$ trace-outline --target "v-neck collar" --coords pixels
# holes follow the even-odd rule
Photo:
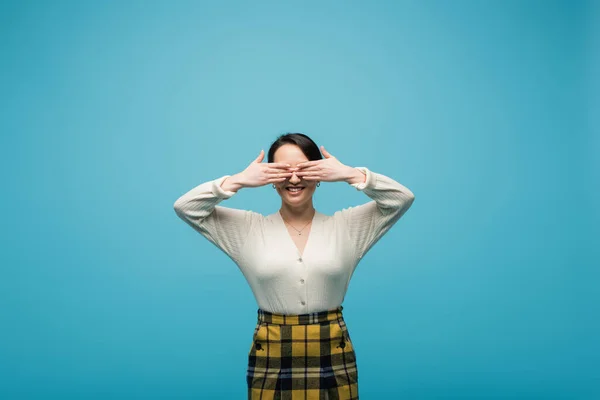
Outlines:
[[[313,234],[316,232],[320,214],[316,209],[308,232],[308,237],[302,253],[300,251],[293,240],[291,236],[284,220],[279,211],[275,213],[279,221],[280,226],[282,229],[286,237],[286,241],[290,244],[292,248],[296,250],[297,255],[301,258],[306,254],[309,248],[313,238]]]

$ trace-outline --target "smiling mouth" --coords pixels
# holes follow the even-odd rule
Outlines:
[[[297,193],[305,189],[304,187],[286,187],[286,190],[293,193]]]

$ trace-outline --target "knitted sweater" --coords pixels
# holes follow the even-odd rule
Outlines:
[[[400,218],[412,206],[415,196],[407,187],[384,175],[373,172],[364,167],[356,167],[366,175],[366,182],[351,185],[369,196],[373,201],[337,211],[331,216],[315,212],[304,251],[301,255],[292,239],[279,212],[265,216],[253,211],[217,206],[220,202],[233,196],[236,192],[226,191],[220,186],[228,175],[200,184],[176,200],[173,208],[180,218],[229,256],[238,266],[250,286],[259,308],[271,312],[285,314],[302,314],[334,309],[342,304],[351,278],[359,262],[372,247]]]

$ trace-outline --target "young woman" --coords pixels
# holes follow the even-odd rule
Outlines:
[[[392,179],[363,167],[346,166],[322,147],[323,159],[317,145],[306,134],[294,133],[280,136],[268,150],[268,163],[263,163],[264,151],[243,171],[234,175],[227,175],[201,184],[179,198],[173,205],[177,215],[225,253],[237,264],[250,286],[258,304],[258,318],[248,356],[247,381],[249,399],[273,399],[290,398],[359,400],[356,354],[342,314],[342,303],[352,275],[361,259],[380,238],[394,225],[413,203],[415,196],[409,189]],[[345,208],[329,216],[316,211],[313,204],[313,195],[320,182],[345,181],[371,198],[370,202],[357,206]],[[251,211],[217,206],[243,188],[257,187],[271,184],[281,198],[281,208],[276,212],[267,216]]]

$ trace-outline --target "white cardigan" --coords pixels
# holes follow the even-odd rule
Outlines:
[[[174,209],[179,217],[229,256],[238,266],[250,286],[259,307],[266,311],[284,314],[302,314],[334,309],[342,304],[352,275],[360,260],[369,250],[411,206],[415,197],[409,189],[389,177],[371,171],[364,167],[355,167],[366,174],[366,182],[351,185],[363,192],[373,200],[364,204],[336,211],[333,216],[315,213],[304,252],[300,254],[287,229],[279,212],[264,216],[257,212],[217,206],[223,200],[232,197],[236,192],[223,190],[221,184],[228,175],[201,184],[180,197],[174,204]]]

